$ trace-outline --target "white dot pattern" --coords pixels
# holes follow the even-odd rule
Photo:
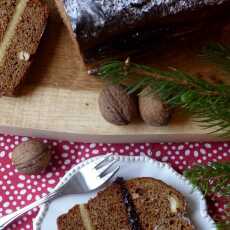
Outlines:
[[[45,172],[42,174],[29,176],[18,173],[12,165],[11,160],[12,150],[20,143],[26,141],[31,138],[25,137],[0,135],[0,217],[23,207],[48,193],[58,182],[61,177],[74,165],[91,157],[111,152],[115,154],[128,155],[139,155],[148,156],[160,161],[167,162],[180,172],[197,164],[207,164],[213,162],[230,160],[230,154],[229,143],[159,143],[129,144],[101,144],[91,143],[87,144],[63,141],[50,140],[44,139],[43,142],[49,144],[53,154],[52,161]],[[22,218],[14,222],[8,229],[32,229],[32,219],[36,216],[38,209],[36,208]],[[212,197],[210,200],[214,203],[210,205],[210,213],[214,217],[218,216],[222,219],[224,218],[223,214],[224,204],[221,200],[221,197]]]

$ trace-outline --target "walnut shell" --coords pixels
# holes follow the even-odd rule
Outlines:
[[[136,98],[132,95],[127,94],[126,90],[124,89],[126,88],[121,85],[110,85],[105,88],[104,88],[100,94],[99,99],[99,106],[102,116],[109,122],[116,125],[125,125],[129,124],[136,115],[137,113],[137,105],[135,99]]]
[[[24,142],[19,145],[13,150],[12,155],[12,162],[19,172],[26,174],[36,174],[42,171],[47,167],[51,157],[51,152],[48,148],[48,145],[43,143],[43,142],[36,140],[31,140]]]
[[[150,87],[146,87],[140,94],[138,98],[139,108],[140,114],[142,118],[145,123],[154,126],[161,126],[166,125],[169,123],[171,116],[171,110],[167,104],[163,102],[159,96],[155,93],[150,92]]]

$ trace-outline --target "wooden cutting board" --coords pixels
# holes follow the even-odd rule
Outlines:
[[[97,101],[99,93],[104,83],[87,74],[84,66],[80,59],[80,54],[76,52],[66,29],[52,4],[51,5],[51,14],[47,29],[44,35],[37,55],[22,89],[19,96],[15,98],[5,97],[0,98],[0,131],[6,133],[73,140],[103,142],[131,142],[154,141],[217,140],[217,137],[208,136],[204,130],[201,130],[197,124],[192,122],[191,118],[183,113],[175,114],[170,125],[163,127],[149,127],[139,120],[127,126],[120,127],[109,124],[104,120],[100,114]],[[198,46],[185,44],[178,48],[172,47],[161,53],[153,51],[148,59],[147,63],[164,68],[170,66],[175,67],[213,79],[219,80],[225,77],[215,67],[203,62],[197,54]],[[230,34],[230,27],[226,26],[219,33],[221,39],[228,40],[227,34]]]

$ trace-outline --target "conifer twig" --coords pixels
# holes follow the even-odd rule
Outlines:
[[[128,79],[129,80],[128,89],[129,93],[138,92],[144,87],[149,86],[153,92],[157,92],[171,107],[182,107],[193,115],[196,121],[200,122],[200,126],[205,129],[209,129],[211,133],[217,133],[224,136],[230,136],[230,86],[225,84],[213,84],[192,75],[179,70],[163,71],[156,68],[144,65],[127,62],[126,63],[116,60],[112,60],[102,65],[98,70],[98,76],[102,79],[107,80],[115,84],[122,83]]]
[[[185,177],[190,180],[194,187],[198,187],[205,195],[208,195],[219,194],[225,197],[226,202],[225,215],[226,219],[223,221],[215,220],[218,221],[217,226],[218,230],[225,230],[230,229],[230,174],[230,162],[226,162],[224,163],[213,163],[209,165],[199,165],[192,167],[194,168],[189,169],[184,172]]]

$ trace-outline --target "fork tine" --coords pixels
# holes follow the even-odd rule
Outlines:
[[[115,159],[111,161],[107,164],[103,166],[98,169],[96,169],[96,173],[99,177],[100,176],[105,172],[107,171],[105,170],[107,170],[119,160],[117,159]]]
[[[110,154],[106,154],[104,157],[104,160],[97,162],[99,163],[95,165],[96,170],[101,164],[102,164],[109,159],[109,157],[113,155],[112,153],[108,153]]]
[[[121,166],[117,166],[113,171],[107,174],[100,179],[102,184],[106,183],[108,181],[119,171],[120,167]]]
[[[108,154],[104,156],[99,157],[98,159],[93,161],[94,162],[89,163],[89,166],[93,168],[97,168],[98,166],[104,162],[109,159],[110,156],[112,156],[112,153],[111,153],[109,154]]]

